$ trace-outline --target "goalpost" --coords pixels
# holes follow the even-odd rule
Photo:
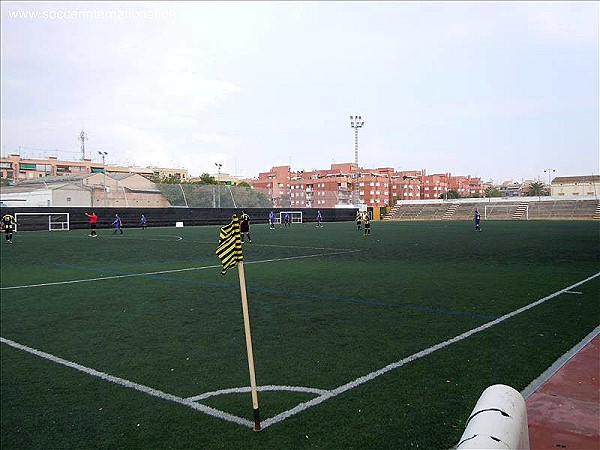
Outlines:
[[[40,231],[44,230],[49,231],[68,231],[70,226],[70,213],[15,213],[15,219],[17,223],[15,227],[15,231]]]
[[[281,211],[277,220],[277,223],[281,223],[280,224],[284,223],[284,216],[286,213],[289,214],[291,223],[303,223],[303,215],[302,211]]]

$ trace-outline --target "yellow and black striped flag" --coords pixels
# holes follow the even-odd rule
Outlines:
[[[239,219],[234,215],[231,222],[220,229],[219,242],[218,246],[215,252],[222,262],[223,267],[221,271],[221,275],[226,275],[228,270],[236,266],[239,261],[243,261],[243,257],[240,233],[240,226]]]

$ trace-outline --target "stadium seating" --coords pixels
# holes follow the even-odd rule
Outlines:
[[[403,203],[395,205],[384,218],[384,220],[472,220],[474,211],[477,208],[485,220],[600,220],[600,200],[563,200],[525,201],[517,199],[509,201],[504,199],[496,201],[491,200],[487,202],[462,202],[426,203]]]

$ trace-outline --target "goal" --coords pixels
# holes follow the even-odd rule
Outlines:
[[[290,217],[291,223],[303,223],[303,215],[302,211],[282,211],[279,213],[279,217],[277,221],[277,222],[283,224],[284,222],[284,215],[287,213]]]
[[[68,231],[70,224],[70,213],[15,213],[15,219],[17,223],[15,227],[15,231]]]

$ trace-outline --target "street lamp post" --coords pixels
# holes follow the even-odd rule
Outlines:
[[[218,191],[218,208],[222,207],[221,206],[220,187],[220,173],[222,166],[223,165],[219,163],[215,163],[216,167],[217,165],[218,173],[217,181]]]
[[[351,128],[353,128],[355,132],[355,184],[353,192],[354,202],[355,205],[358,205],[360,201],[359,188],[359,165],[358,156],[358,132],[360,128],[364,125],[364,121],[362,120],[362,116],[350,116],[351,124]]]
[[[551,173],[556,171],[555,169],[549,168],[548,169],[544,169],[545,174],[547,171],[548,175],[548,188],[549,190],[548,195],[551,195]]]
[[[106,188],[106,173],[105,158],[108,153],[106,152],[98,151],[102,158],[103,170],[103,181],[104,201],[104,207],[108,206],[107,205]]]

